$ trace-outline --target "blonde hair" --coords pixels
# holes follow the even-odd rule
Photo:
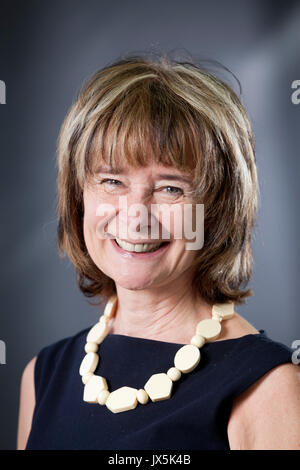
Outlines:
[[[75,266],[79,288],[88,297],[101,297],[105,300],[116,291],[114,281],[99,270],[87,252],[83,234],[83,188],[87,177],[93,173],[95,164],[100,158],[114,167],[120,162],[137,167],[148,165],[153,161],[190,171],[193,179],[195,200],[204,203],[205,212],[204,245],[196,255],[193,289],[209,303],[232,301],[237,304],[243,304],[246,297],[253,295],[252,289],[244,290],[252,274],[252,263],[251,237],[258,205],[258,185],[253,135],[245,110],[235,92],[226,83],[192,61],[175,61],[163,53],[156,60],[145,55],[130,55],[98,71],[84,84],[63,123],[58,140],[58,245],[61,256],[67,254]]]

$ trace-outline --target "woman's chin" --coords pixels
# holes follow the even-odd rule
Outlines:
[[[134,278],[131,279],[127,277],[123,278],[122,276],[121,278],[115,279],[114,280],[117,285],[123,288],[131,290],[142,290],[153,286],[153,279],[144,279],[138,278],[140,279]]]

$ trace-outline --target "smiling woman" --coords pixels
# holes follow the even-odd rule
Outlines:
[[[86,250],[82,234],[77,230],[82,226],[83,204],[83,189],[87,182],[99,174],[102,165],[111,166],[112,175],[120,174],[120,167],[127,165],[127,173],[131,172],[131,168],[151,168],[154,163],[161,165],[161,172],[168,173],[168,181],[174,177],[174,173],[181,174],[192,187],[185,194],[196,202],[205,204],[205,248],[197,254],[197,267],[193,280],[195,292],[201,287],[201,295],[207,302],[221,302],[230,300],[239,303],[252,294],[251,289],[244,291],[240,287],[248,282],[252,271],[251,233],[254,223],[257,206],[258,190],[252,131],[243,107],[234,93],[227,85],[192,63],[172,63],[164,56],[158,64],[134,56],[99,71],[85,84],[64,122],[58,143],[59,233],[59,247],[71,257],[77,269],[79,286],[87,296],[102,295],[103,300],[116,292],[114,279],[99,270]],[[126,193],[126,181],[118,185],[118,195]]]
[[[213,449],[298,448],[300,431],[299,377],[297,366],[291,364],[291,349],[269,338],[263,330],[258,330],[236,312],[234,306],[243,304],[254,292],[246,287],[252,273],[251,237],[255,222],[258,203],[258,184],[252,131],[247,115],[238,97],[228,85],[195,63],[175,61],[163,54],[155,60],[146,56],[130,56],[111,64],[95,73],[81,89],[62,126],[58,141],[58,244],[61,255],[67,254],[74,265],[80,290],[88,297],[94,298],[96,308],[106,304],[98,322],[75,335],[46,347],[27,366],[22,377],[18,442],[18,449]]]

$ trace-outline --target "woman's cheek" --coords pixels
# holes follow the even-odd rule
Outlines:
[[[168,210],[170,213],[167,215],[166,213],[162,212],[159,213],[159,224],[162,226],[165,233],[170,232],[170,239],[174,238],[177,240],[184,240],[184,204],[177,204],[175,209],[172,204]]]

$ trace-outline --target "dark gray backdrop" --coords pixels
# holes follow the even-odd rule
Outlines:
[[[25,365],[43,346],[75,333],[95,322],[99,315],[95,307],[91,307],[77,289],[72,266],[68,261],[59,259],[56,250],[56,190],[55,147],[60,125],[71,102],[83,81],[99,68],[125,53],[154,49],[169,52],[175,48],[186,49],[194,56],[216,59],[232,70],[240,80],[243,88],[243,101],[247,108],[255,131],[261,196],[258,226],[253,244],[255,261],[253,278],[250,284],[256,295],[237,311],[259,329],[265,329],[272,338],[291,346],[292,341],[300,338],[300,323],[298,298],[299,260],[298,236],[299,232],[299,135],[300,105],[291,104],[291,83],[300,77],[299,51],[300,41],[300,3],[295,1],[184,1],[158,0],[146,1],[46,0],[6,1],[0,0],[0,79],[5,81],[7,89],[7,104],[0,105],[1,171],[1,301],[0,339],[5,341],[7,349],[6,364],[0,366],[0,449],[15,449],[20,379]]]

